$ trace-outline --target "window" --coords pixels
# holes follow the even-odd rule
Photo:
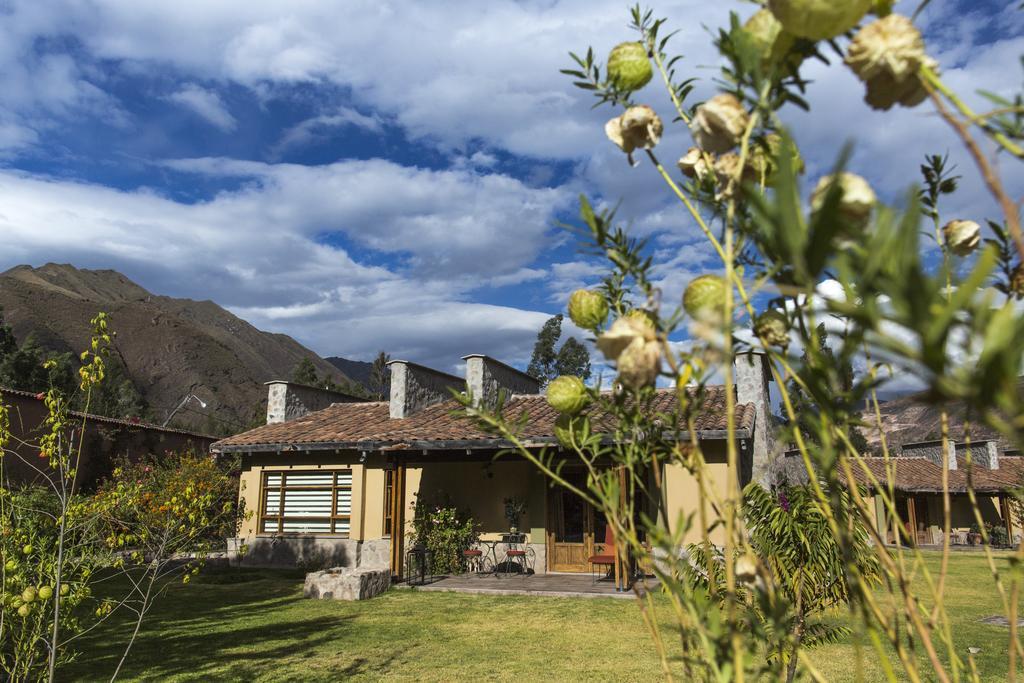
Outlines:
[[[352,470],[325,471],[309,471],[267,472],[263,473],[262,502],[262,512],[260,522],[260,533],[303,533],[348,534],[350,529]]]
[[[385,471],[384,500],[383,535],[388,537],[391,535],[392,523],[393,490],[394,480],[394,470],[389,469]]]

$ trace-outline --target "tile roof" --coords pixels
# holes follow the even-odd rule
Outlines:
[[[426,407],[404,419],[390,419],[388,402],[335,404],[325,409],[285,422],[266,425],[219,441],[210,448],[215,451],[275,451],[288,446],[299,447],[303,450],[354,448],[365,450],[412,448],[438,449],[451,448],[503,448],[507,443],[484,432],[469,420],[454,414],[461,406],[450,400]],[[548,405],[544,395],[515,395],[505,404],[504,415],[511,422],[526,418],[521,434],[527,442],[554,442],[554,425],[558,413]],[[706,387],[703,409],[695,420],[699,434],[705,438],[725,429],[725,395],[722,386]],[[671,413],[675,408],[676,401],[674,389],[657,391],[652,407],[653,412]],[[737,427],[748,434],[753,428],[755,411],[753,403],[737,405]],[[611,418],[605,415],[594,420],[601,430],[610,430],[613,426]]]
[[[943,492],[942,467],[922,456],[901,456],[889,458],[893,468],[893,483],[896,490],[904,492]],[[1024,485],[1024,458],[1017,456],[1001,456],[998,460],[999,469],[989,470],[975,463],[971,471],[974,490],[983,493],[995,493],[1011,490]],[[959,460],[958,469],[949,471],[949,491],[954,494],[967,492],[968,474],[965,461]],[[889,482],[885,458],[867,457],[861,460],[881,484]],[[860,485],[870,486],[870,480],[857,463],[852,463],[855,478]]]
[[[93,422],[161,432],[179,434],[213,442],[217,437],[196,432],[160,426],[136,420],[115,418],[77,411],[68,411],[68,414],[80,418],[85,418],[88,422]],[[41,401],[41,394],[8,388],[0,386],[0,395],[14,396]]]

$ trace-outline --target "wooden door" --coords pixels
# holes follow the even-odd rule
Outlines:
[[[605,526],[603,516],[575,494],[561,487],[549,488],[548,497],[549,514],[547,540],[547,562],[549,571],[564,572],[590,572],[589,557],[604,550]],[[581,472],[564,474],[569,482],[581,488],[585,486],[585,474]]]

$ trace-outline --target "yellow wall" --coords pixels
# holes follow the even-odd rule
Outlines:
[[[674,529],[692,515],[689,528],[684,538],[684,543],[693,543],[702,540],[698,504],[700,499],[698,481],[680,464],[669,464],[664,469],[664,489],[665,503],[668,516],[667,524],[670,529]],[[720,500],[724,499],[727,491],[728,474],[727,457],[723,442],[707,442],[701,445],[707,465],[708,480],[706,487]],[[724,531],[720,525],[709,535],[712,543],[721,544],[725,541]],[[717,518],[712,508],[708,506],[706,510],[706,523],[710,526]]]
[[[531,543],[544,543],[547,523],[547,481],[530,462],[506,458],[496,461],[431,462],[427,460],[406,465],[404,508],[406,532],[410,532],[414,506],[417,495],[431,501],[445,495],[459,508],[468,508],[484,537],[489,538],[508,531],[509,526],[504,514],[504,498],[515,496],[526,500],[528,510],[519,525],[522,531],[530,533]],[[261,474],[266,470],[350,468],[353,476],[351,528],[350,538],[361,540],[380,539],[383,535],[385,471],[385,456],[371,453],[362,464],[358,452],[345,451],[320,455],[295,453],[259,454],[243,457],[239,497],[253,513],[242,525],[240,536],[247,537],[257,535]],[[680,464],[665,467],[664,492],[670,526],[676,525],[679,514],[695,513],[698,500],[697,482]],[[709,486],[720,496],[724,496],[727,479],[726,454],[722,443],[712,442],[704,446],[710,479]],[[685,542],[695,542],[701,539],[698,517],[694,514],[691,528],[685,538]],[[715,529],[711,539],[718,544],[724,541],[721,529]],[[714,521],[714,512],[708,507],[708,523]]]
[[[361,539],[362,503],[364,497],[363,472],[364,468],[356,452],[343,452],[336,454],[317,455],[296,453],[268,454],[257,454],[243,457],[240,478],[239,499],[247,512],[251,512],[243,522],[239,532],[240,537],[250,537],[258,535],[260,495],[260,488],[263,471],[316,470],[351,469],[353,481],[352,488],[352,511],[350,519],[350,538]]]
[[[531,542],[544,543],[546,511],[545,481],[532,464],[522,460],[503,459],[496,461],[418,463],[415,486],[412,477],[407,478],[406,497],[406,518],[410,521],[416,494],[429,502],[448,499],[458,508],[468,509],[485,537],[509,532],[509,525],[504,514],[504,498],[518,497],[526,501],[527,511],[519,523],[520,531],[531,533]]]

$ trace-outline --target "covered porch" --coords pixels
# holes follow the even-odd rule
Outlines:
[[[526,552],[525,571],[516,574],[485,572],[444,579],[443,587],[507,591],[512,582],[518,582],[519,590],[548,592],[562,590],[600,594],[628,588],[633,563],[617,554],[603,514],[566,489],[549,482],[534,465],[515,455],[494,459],[494,453],[462,453],[399,454],[383,454],[386,477],[386,517],[393,519],[395,528],[405,528],[407,533],[392,538],[391,557],[392,574],[401,581],[408,573],[408,538],[416,500],[445,501],[469,513],[477,527],[478,540],[473,549],[480,550],[491,569],[504,563],[509,549],[519,549]],[[576,486],[586,488],[586,470],[567,465],[561,475]],[[523,515],[514,521],[507,518],[505,500],[516,499],[526,506]],[[550,574],[552,581],[541,580]]]
[[[414,581],[398,585],[402,587],[429,592],[453,592],[473,594],[508,595],[530,595],[546,597],[596,597],[631,598],[635,596],[634,591],[617,589],[614,582],[606,580],[595,581],[590,575],[565,573],[500,575],[468,573],[454,576],[429,577],[422,585]]]

